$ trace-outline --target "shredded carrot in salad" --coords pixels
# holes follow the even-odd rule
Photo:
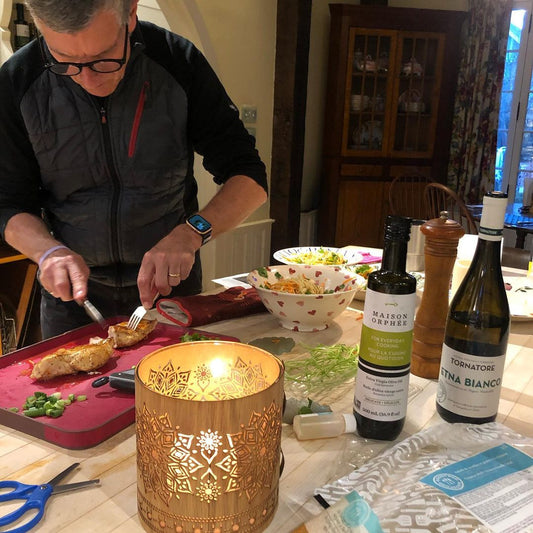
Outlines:
[[[323,284],[318,284],[304,275],[300,274],[292,278],[286,279],[281,279],[275,283],[265,282],[265,288],[270,290],[295,294],[320,294],[331,293],[334,291],[330,290],[326,291]]]

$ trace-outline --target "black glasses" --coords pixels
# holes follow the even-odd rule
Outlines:
[[[128,26],[126,23],[125,28],[125,34],[123,55],[121,59],[101,59],[84,63],[62,62],[57,62],[52,59],[45,63],[44,67],[57,75],[66,76],[75,76],[79,74],[85,66],[95,72],[102,73],[112,73],[121,69],[126,62],[128,38],[129,37]],[[42,37],[39,41],[41,48],[41,52],[46,59],[42,43]]]

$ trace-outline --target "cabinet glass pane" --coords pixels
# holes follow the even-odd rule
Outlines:
[[[437,76],[439,47],[440,43],[438,38],[419,36],[405,37],[400,40],[400,47],[398,71],[398,100],[395,106],[396,114],[393,150],[405,152],[431,152],[433,147],[433,133],[437,107],[437,91],[440,81]]]
[[[389,64],[389,58],[391,51],[391,36],[372,34],[358,34],[354,32],[352,36],[353,47],[351,56],[349,97],[347,118],[346,146],[349,151],[368,151],[381,152],[384,147],[384,121],[386,105]]]

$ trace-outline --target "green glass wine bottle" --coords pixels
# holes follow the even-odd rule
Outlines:
[[[15,50],[19,49],[30,41],[30,27],[28,23],[25,19],[24,12],[24,4],[20,3],[16,3],[16,9],[17,17],[14,23],[14,32]]]
[[[483,423],[494,421],[497,415],[510,325],[509,307],[502,274],[500,258],[505,213],[507,205],[507,195],[499,191],[485,194],[476,250],[471,264],[451,303],[446,322],[436,401],[437,410],[441,417],[448,422]]]
[[[365,299],[364,312],[354,399],[354,412],[358,434],[363,437],[384,440],[392,440],[399,435],[404,425],[407,406],[411,354],[416,294],[416,279],[405,271],[407,248],[411,226],[409,217],[389,216],[386,221],[384,246],[381,269],[369,275]]]

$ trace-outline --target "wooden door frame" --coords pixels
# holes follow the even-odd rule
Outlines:
[[[279,249],[297,245],[299,241],[300,212],[303,170],[308,73],[312,0],[277,0],[277,25],[274,92],[272,150],[270,190],[270,217],[274,219],[271,238],[271,253]]]

